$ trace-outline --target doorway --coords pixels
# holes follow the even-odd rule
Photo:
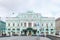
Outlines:
[[[30,31],[28,31],[28,36],[31,36],[32,34],[32,32]]]

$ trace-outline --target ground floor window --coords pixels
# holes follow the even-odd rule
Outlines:
[[[20,31],[19,27],[17,30],[18,31]]]
[[[50,34],[48,33],[50,32],[46,32],[46,35]]]
[[[44,32],[41,32],[41,34],[44,34]]]
[[[8,29],[9,31],[11,30],[9,29]]]
[[[52,35],[54,32],[51,32]]]
[[[16,29],[11,29],[14,30]]]

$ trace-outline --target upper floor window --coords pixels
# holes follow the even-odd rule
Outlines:
[[[21,22],[21,27],[23,25]]]
[[[42,25],[43,27],[43,24]]]
[[[28,23],[28,26],[31,27],[32,25],[32,23]]]
[[[51,25],[52,26],[53,26],[52,22]]]
[[[36,26],[36,23],[34,23],[34,26]]]
[[[13,26],[15,26],[15,23],[13,23]]]
[[[34,23],[34,26],[40,26],[40,23]]]
[[[53,29],[50,30],[53,31]]]
[[[46,24],[46,25],[48,29],[48,24]]]
[[[10,23],[8,23],[8,26],[10,26]]]
[[[24,23],[25,28],[26,27],[26,23]]]
[[[19,27],[19,24],[18,25]]]

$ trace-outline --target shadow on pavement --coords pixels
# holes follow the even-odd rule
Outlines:
[[[60,37],[52,36],[51,35],[47,35],[46,37],[51,39],[52,40],[60,40]]]

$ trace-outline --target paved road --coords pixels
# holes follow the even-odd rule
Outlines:
[[[40,37],[40,40],[51,40],[51,39],[44,37]]]
[[[46,36],[52,40],[60,40],[60,37],[54,36],[48,35],[50,36]]]
[[[44,37],[40,37],[28,36],[17,36],[19,37],[16,36],[14,37],[6,37],[0,38],[0,40],[51,40],[51,39]]]

